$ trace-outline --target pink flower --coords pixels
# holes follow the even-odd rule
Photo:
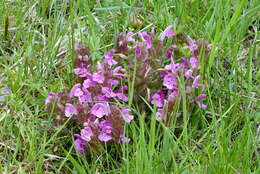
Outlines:
[[[128,98],[124,93],[125,90],[128,90],[128,86],[124,86],[120,88],[116,94],[119,99],[124,101],[125,102],[129,101],[128,100]]]
[[[189,63],[186,58],[182,57],[179,59],[182,61],[182,65],[185,67],[188,67],[189,65]]]
[[[78,94],[79,90],[77,89],[80,89],[81,85],[82,84],[78,83],[74,85],[71,90],[69,94],[70,99],[71,98],[74,96],[76,95],[74,94],[78,95],[79,93]]]
[[[151,103],[156,105],[158,107],[163,107],[164,103],[164,96],[165,98],[163,91],[158,91],[152,96],[152,100]]]
[[[196,102],[199,106],[201,108],[204,110],[206,109],[206,105],[202,103],[201,104],[201,100],[207,99],[206,98],[207,95],[205,94],[200,94],[200,95],[196,97]]]
[[[85,95],[79,96],[79,100],[82,105],[84,102],[88,102],[91,103],[93,101],[92,98],[91,94],[88,90],[83,88],[84,94]]]
[[[190,63],[193,70],[194,69],[198,68],[199,69],[200,68],[198,63],[198,59],[195,57],[191,57],[190,59]]]
[[[74,142],[75,147],[77,152],[78,152],[78,154],[82,156],[86,149],[86,143],[83,139],[79,138],[77,138]],[[75,137],[77,135],[76,133]]]
[[[130,123],[133,119],[134,118],[133,115],[130,114],[131,110],[126,107],[123,107],[121,110],[121,115],[124,121],[128,123]]]
[[[186,71],[185,74],[186,79],[187,78],[194,79],[193,74],[192,76],[193,72],[193,69],[190,69]]]
[[[169,37],[169,38],[174,36],[176,34],[173,32],[172,31],[174,27],[171,25],[167,27],[161,34],[159,39],[162,41],[166,38],[164,37]]]
[[[96,117],[101,118],[106,115],[108,116],[111,112],[110,109],[109,104],[106,102],[102,103],[96,103],[91,109],[91,114],[95,115]]]
[[[108,134],[110,134],[112,131],[112,123],[111,125],[110,121],[106,120],[104,120],[99,123],[99,127],[101,130],[101,132]]]
[[[162,120],[164,117],[164,110],[162,109],[158,109],[156,113],[156,119],[158,120]]]
[[[168,102],[174,102],[176,99],[178,95],[178,88],[175,88],[168,96]]]
[[[116,74],[120,72],[120,70],[121,72],[123,68],[121,66],[117,66],[112,72],[114,74]]]
[[[74,96],[79,97],[83,95],[84,94],[82,90],[80,88],[76,88],[78,89],[75,89],[74,94]]]
[[[66,117],[70,117],[74,115],[77,115],[77,110],[72,104],[66,103],[65,110],[65,115]]]
[[[111,66],[114,65],[118,64],[117,63],[113,58],[113,54],[115,53],[115,49],[111,49],[113,50],[109,50],[104,56],[104,63],[105,63]]]
[[[130,142],[130,138],[124,137],[122,137],[121,140],[123,142]]]
[[[172,71],[175,67],[174,61],[173,63],[171,60],[171,63],[165,66],[165,70],[170,71]]]
[[[148,49],[152,47],[152,37],[148,34],[146,33],[148,32],[140,32],[142,33],[139,32],[138,34],[140,38],[141,38],[144,43],[145,41],[146,46]]]
[[[104,63],[102,63],[98,62],[96,66],[98,72],[99,71],[104,71]]]
[[[96,101],[108,101],[108,98],[106,96],[99,94],[97,94],[94,99]]]
[[[59,96],[55,93],[51,92],[50,92],[48,96],[45,100],[45,105],[50,104],[52,101],[53,100]]]
[[[125,143],[127,143],[131,141],[130,138],[125,137],[122,137],[118,138],[117,142],[118,144],[122,142]]]
[[[100,133],[98,136],[98,139],[101,141],[106,142],[111,140],[113,138],[109,135],[104,133]]]
[[[84,79],[83,86],[83,87],[87,89],[87,88],[96,86],[96,83],[90,79],[86,79],[85,81]]]
[[[135,55],[136,58],[141,58],[142,56],[142,49],[140,45],[136,45],[135,47],[134,45]]]
[[[205,89],[204,85],[199,83],[200,77],[200,75],[199,75],[195,77],[194,82],[193,80],[192,88],[195,88],[202,87],[202,91],[204,91],[204,87]]]
[[[198,47],[195,40],[192,40],[189,36],[187,39],[189,45],[187,46],[182,47],[185,49],[189,49],[193,54],[198,48]]]
[[[172,51],[173,49],[177,49],[177,46],[176,45],[173,45],[169,46],[166,50],[165,56],[169,58],[173,57],[172,56]]]
[[[126,40],[129,42],[135,42],[135,38],[134,40],[133,36],[134,35],[133,32],[128,32],[126,36]]]
[[[85,126],[87,127],[84,127],[84,129],[82,129],[80,134],[82,139],[87,142],[89,142],[90,141],[92,136],[94,135],[91,128],[89,126]]]
[[[104,82],[105,78],[103,72],[96,72],[98,73],[94,73],[92,77],[93,77],[93,81],[94,81],[101,84]]]
[[[112,125],[108,120],[104,120],[100,122],[99,127],[101,130],[101,132],[98,137],[100,141],[104,141],[105,142],[111,140],[112,138],[110,135],[112,131]]]
[[[111,98],[116,97],[116,95],[111,88],[107,87],[102,87],[102,93],[105,94],[106,97]]]
[[[207,45],[207,51],[211,51],[212,47],[212,44],[208,44],[210,45]]]
[[[117,80],[109,79],[111,80],[107,80],[109,81],[109,84],[112,88],[114,85],[118,85],[119,83],[119,81]]]
[[[168,74],[164,76],[163,83],[164,86],[168,88],[166,89],[174,89],[176,85],[177,85],[175,76],[172,74]]]
[[[75,74],[82,78],[85,77],[89,76],[89,74],[87,68],[81,67],[77,68],[75,68],[74,71]]]

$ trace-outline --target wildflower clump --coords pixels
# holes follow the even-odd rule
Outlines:
[[[128,89],[128,85],[122,86],[120,85],[123,78],[125,78],[125,74],[122,67],[117,65],[118,63],[113,58],[115,50],[111,50],[106,53],[102,62],[94,66],[91,61],[88,51],[81,43],[77,43],[74,47],[76,54],[76,66],[74,72],[80,80],[73,86],[69,92],[64,91],[59,93],[50,93],[45,102],[49,111],[53,110],[59,117],[74,117],[82,127],[81,131],[74,135],[76,139],[74,143],[79,154],[83,154],[88,146],[95,145],[101,142],[115,141],[116,143],[127,142],[131,139],[124,137],[124,127],[125,123],[130,123],[133,119],[130,108],[123,106],[121,106],[122,102],[127,102],[128,98],[126,94]]]
[[[173,30],[173,26],[168,26],[162,33],[157,34],[155,29],[152,29],[151,33],[141,32],[134,34],[130,32],[125,35],[121,35],[118,37],[116,51],[121,57],[125,58],[129,69],[133,72],[135,81],[135,92],[136,96],[134,97],[138,106],[141,106],[140,102],[144,101],[136,99],[141,96],[146,98],[150,103],[156,106],[157,110],[156,114],[158,120],[167,120],[168,115],[173,111],[177,101],[181,100],[182,97],[181,92],[183,90],[188,98],[190,106],[194,106],[196,105],[205,110],[206,106],[202,101],[206,99],[205,89],[205,85],[202,83],[199,56],[204,54],[206,57],[209,53],[212,47],[205,41],[196,41],[192,39],[184,34],[176,34]]]
[[[179,107],[178,104],[184,97],[188,98],[189,107],[197,106],[204,110],[206,106],[202,101],[206,99],[205,88],[201,76],[201,64],[200,55],[208,56],[212,46],[205,41],[196,41],[185,35],[180,33],[176,34],[173,30],[173,26],[169,26],[161,33],[158,35],[154,27],[150,33],[144,32],[121,34],[118,36],[115,48],[110,50],[104,54],[103,59],[94,66],[89,54],[89,50],[79,42],[74,47],[76,54],[76,67],[74,71],[78,78],[78,82],[73,86],[69,92],[64,91],[59,93],[50,93],[45,102],[49,111],[53,111],[57,114],[58,118],[69,117],[75,118],[80,124],[82,128],[80,132],[75,135],[75,146],[79,154],[83,154],[88,146],[95,145],[101,142],[105,142],[112,141],[117,143],[130,141],[130,139],[124,136],[124,125],[130,123],[134,118],[129,108],[122,104],[128,102],[128,97],[126,94],[128,89],[128,85],[121,85],[128,81],[134,88],[133,98],[135,106],[142,111],[146,111],[147,107],[143,99],[145,99],[156,108],[156,112],[157,120],[167,121],[171,119],[171,114],[175,108]]]

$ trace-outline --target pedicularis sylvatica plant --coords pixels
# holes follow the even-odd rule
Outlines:
[[[117,143],[128,142],[131,140],[124,136],[124,126],[131,123],[134,118],[132,111],[128,106],[128,85],[134,84],[133,104],[143,109],[147,106],[144,101],[145,98],[156,110],[156,119],[166,122],[171,119],[171,114],[175,108],[177,103],[185,96],[190,107],[198,106],[205,111],[206,105],[202,103],[206,99],[205,88],[200,73],[201,65],[198,57],[202,54],[207,57],[212,47],[204,41],[196,41],[183,34],[176,34],[173,30],[173,26],[168,26],[162,33],[158,34],[154,28],[150,33],[144,32],[121,34],[118,36],[115,48],[110,50],[105,53],[102,60],[96,63],[91,60],[89,49],[79,42],[74,45],[74,49],[76,53],[76,66],[74,72],[78,79],[76,83],[69,92],[63,91],[59,93],[50,93],[45,102],[48,111],[56,114],[58,118],[65,117],[73,117],[82,127],[81,131],[75,134],[75,146],[78,153],[82,155],[92,147],[103,142],[113,142]]]

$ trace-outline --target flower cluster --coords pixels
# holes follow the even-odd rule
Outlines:
[[[62,92],[57,94],[53,93],[49,93],[49,96],[46,98],[45,103],[49,108],[55,103],[55,112],[66,117],[75,117],[77,121],[81,123],[83,127],[79,134],[75,134],[75,146],[79,154],[83,154],[86,150],[87,146],[93,144],[101,142],[114,141],[117,143],[123,142],[127,142],[131,139],[124,137],[124,132],[123,132],[125,123],[129,123],[134,119],[130,109],[126,107],[120,107],[120,102],[127,102],[128,98],[126,94],[129,86],[120,86],[122,79],[125,78],[125,74],[121,66],[115,66],[119,63],[112,58],[115,53],[114,49],[109,51],[104,55],[104,59],[102,63],[97,63],[97,65],[93,66],[87,50],[81,43],[77,43],[74,48],[77,55],[76,62],[77,67],[74,69],[74,73],[79,77],[79,82],[74,85],[68,93]]]
[[[118,37],[117,48],[117,52],[128,58],[129,69],[133,64],[133,56],[135,61],[137,70],[135,80],[136,78],[136,84],[135,86],[136,94],[143,96],[148,96],[147,98],[152,104],[156,105],[157,111],[156,115],[158,120],[166,119],[167,114],[173,110],[176,100],[181,98],[181,89],[180,84],[183,83],[185,92],[188,97],[191,104],[196,103],[201,109],[206,109],[206,105],[201,102],[207,97],[204,93],[205,86],[201,82],[199,56],[204,49],[207,56],[212,46],[204,42],[196,41],[187,36],[183,36],[181,41],[173,31],[173,26],[168,26],[161,34],[157,36],[155,29],[152,29],[151,33],[144,32],[140,32],[135,35],[131,32],[125,35],[121,35]],[[144,95],[145,91],[145,89],[151,93]]]
[[[58,116],[73,117],[83,126],[81,130],[76,136],[75,146],[79,154],[83,154],[86,150],[87,146],[97,143],[111,141],[118,143],[123,142],[129,142],[129,138],[124,137],[124,127],[125,123],[129,123],[134,119],[130,109],[121,105],[122,102],[128,102],[128,98],[126,94],[129,86],[124,85],[124,78],[131,78],[129,81],[134,81],[134,104],[142,109],[144,101],[139,98],[145,98],[158,109],[156,113],[158,120],[166,120],[175,107],[177,102],[181,100],[182,96],[183,90],[188,98],[190,106],[195,106],[194,104],[205,110],[207,106],[201,101],[206,99],[205,88],[201,76],[201,66],[199,57],[203,54],[207,56],[211,50],[211,46],[205,41],[196,41],[183,34],[173,32],[173,26],[169,26],[159,35],[153,27],[151,33],[144,32],[121,34],[118,37],[115,49],[110,50],[104,54],[102,62],[98,62],[95,67],[89,55],[89,50],[80,43],[77,43],[74,47],[76,54],[76,67],[73,72],[78,76],[78,81],[69,92],[64,91],[57,94],[50,92],[45,102],[48,109],[54,111]],[[128,75],[127,77],[123,68],[127,64]]]

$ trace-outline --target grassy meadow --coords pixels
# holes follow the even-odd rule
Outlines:
[[[123,1],[114,0],[0,0],[0,173],[6,174],[49,173],[86,173],[101,174],[105,173],[148,174],[187,174],[191,173],[206,174],[255,174],[260,173],[260,56],[260,35],[259,31],[260,21],[260,2],[256,0],[130,0]],[[81,157],[76,153],[73,143],[73,135],[77,130],[70,118],[62,124],[57,124],[52,114],[46,113],[44,101],[50,91],[55,92],[71,88],[75,81],[75,76],[73,72],[75,54],[73,50],[74,43],[79,39],[90,48],[92,58],[96,61],[101,60],[104,53],[109,49],[113,48],[117,35],[122,32],[129,32],[150,31],[153,26],[158,32],[162,32],[169,25],[174,25],[174,32],[182,32],[197,40],[202,38],[212,44],[212,50],[209,56],[205,58],[203,63],[207,98],[207,109],[204,111],[198,108],[191,112],[187,108],[188,99],[182,100],[180,109],[176,108],[175,114],[182,113],[182,117],[175,117],[171,124],[167,126],[155,120],[155,114],[147,115],[139,110],[137,106],[130,106],[134,112],[134,121],[126,127],[126,134],[131,138],[131,142],[118,145],[105,143],[99,153],[88,153],[86,157]],[[128,96],[133,96],[135,90],[130,90]],[[145,118],[150,118],[149,124]]]

